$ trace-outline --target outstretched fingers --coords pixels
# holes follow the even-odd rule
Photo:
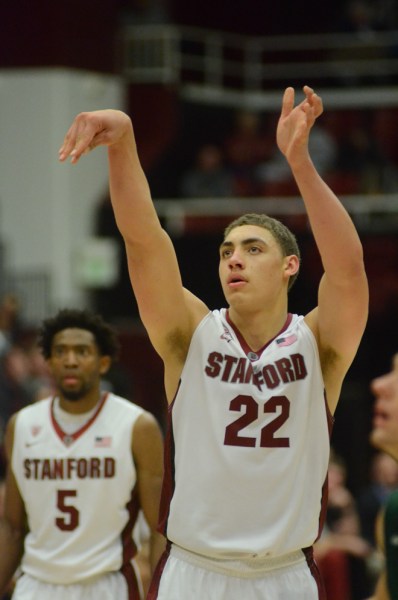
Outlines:
[[[282,119],[288,117],[292,110],[293,110],[295,97],[295,92],[293,87],[289,87],[285,89],[285,90],[282,101],[281,115]]]
[[[63,161],[70,157],[72,163],[76,163],[82,155],[87,153],[98,144],[94,143],[94,139],[98,134],[98,127],[95,122],[91,119],[87,113],[82,113],[77,116],[66,134],[62,145],[59,151],[59,160]]]
[[[323,103],[321,97],[316,94],[312,88],[308,86],[304,86],[303,91],[306,97],[305,101],[309,103],[313,110],[315,119],[321,115],[323,111]]]

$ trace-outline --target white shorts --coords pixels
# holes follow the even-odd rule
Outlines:
[[[129,600],[128,586],[125,577],[119,572],[113,572],[81,584],[60,585],[43,582],[25,573],[17,580],[14,592],[12,596],[12,600]],[[140,600],[140,596],[136,595],[129,598]]]
[[[209,567],[209,560],[203,561],[190,553],[172,546],[170,554],[153,578],[148,600],[287,600],[320,600],[325,598],[315,564],[310,567],[303,553],[294,553],[293,560],[289,558],[285,561],[269,561],[272,567],[262,566],[259,570],[256,565],[253,571],[246,562],[233,561],[233,569],[229,573],[224,567],[226,561],[214,561],[214,569]]]

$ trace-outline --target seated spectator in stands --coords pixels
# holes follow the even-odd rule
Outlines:
[[[224,140],[224,147],[227,163],[233,174],[236,193],[237,196],[252,196],[258,194],[255,170],[259,164],[271,158],[274,152],[274,142],[273,133],[268,133],[268,129],[273,132],[275,128],[273,123],[267,123],[268,127],[264,127],[259,113],[243,110],[236,113],[234,127],[230,135]]]
[[[385,154],[377,140],[376,136],[372,134],[367,123],[363,123],[348,129],[340,139],[338,155],[336,163],[336,170],[343,175],[348,174],[357,180],[357,186],[356,193],[387,193],[396,191],[398,188],[398,172],[397,168],[389,158]]]
[[[221,149],[217,146],[212,144],[207,144],[199,148],[194,166],[190,169],[182,176],[181,185],[181,194],[187,198],[211,198],[234,196],[234,188],[232,175],[225,166]]]
[[[274,152],[271,158],[257,165],[255,173],[260,195],[297,195],[298,192],[291,174],[290,170],[281,156],[280,152]],[[314,165],[323,178],[334,169],[337,156],[337,145],[336,141],[327,129],[319,125],[315,124],[312,130],[313,136],[309,142],[309,147]]]
[[[346,468],[343,459],[332,450],[328,473],[328,502],[325,526],[321,537],[315,545],[314,549],[315,557],[325,582],[327,597],[333,600],[363,600],[363,597],[370,593],[370,584],[367,577],[365,560],[371,555],[372,548],[360,534],[360,523],[355,501],[346,484]]]

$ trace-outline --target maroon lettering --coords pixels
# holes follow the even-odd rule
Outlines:
[[[99,458],[92,458],[91,461],[91,478],[96,479],[96,478],[100,478],[101,475],[100,470],[100,464],[101,462]]]
[[[88,458],[79,458],[55,459],[51,458],[33,459],[25,459],[23,463],[23,468],[25,479],[44,480],[52,479],[57,480],[66,480],[75,478],[84,479],[88,479],[113,478],[116,473],[116,460],[112,457],[106,457],[100,458],[96,457]]]
[[[232,367],[237,361],[238,359],[235,357],[229,355],[225,355],[224,358],[225,364],[221,379],[223,380],[221,381],[229,381]]]
[[[298,379],[304,379],[307,375],[307,371],[303,356],[299,353],[291,354],[291,358],[293,367],[295,374],[295,378]]]
[[[72,458],[68,458],[67,460],[66,458],[66,468],[67,478],[70,479],[73,475],[74,472],[76,468],[76,459]]]
[[[237,365],[231,380],[232,383],[243,383],[245,380],[245,375],[246,365],[247,361],[243,358],[240,358]]]
[[[63,479],[64,475],[64,471],[63,466],[64,464],[62,459],[54,459],[53,462],[53,478],[56,479]]]
[[[79,459],[77,463],[77,476],[82,479],[87,477],[87,460],[85,459]]]
[[[217,352],[211,352],[208,357],[208,364],[205,368],[206,374],[211,377],[217,377],[219,374],[221,369],[221,365],[223,361],[223,355]]]
[[[280,383],[280,379],[277,372],[276,368],[271,364],[269,364],[264,367],[262,371],[264,378],[264,380],[268,388],[273,389]]]
[[[25,477],[26,479],[30,479],[31,475],[30,465],[30,461],[29,459],[25,459],[24,464],[24,471]]]
[[[295,374],[293,369],[291,360],[287,357],[285,357],[274,362],[281,378],[284,383],[290,382],[295,380]]]
[[[104,477],[107,478],[111,478],[115,476],[116,468],[115,460],[112,458],[105,458],[104,473]]]
[[[44,479],[50,479],[52,478],[51,473],[50,462],[48,459],[44,459],[46,460],[43,460],[42,469],[42,473],[41,478]]]
[[[264,365],[257,371],[250,361],[244,357],[239,358],[228,354],[223,355],[218,352],[211,352],[208,356],[208,361],[204,371],[208,376],[213,378],[220,377],[223,382],[228,382],[238,384],[253,384],[261,391],[264,385],[269,389],[273,390],[282,383],[288,383],[303,379],[307,376],[307,371],[303,355],[298,353],[283,357],[272,363]]]

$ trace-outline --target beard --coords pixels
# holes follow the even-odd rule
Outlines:
[[[88,385],[83,385],[78,389],[65,389],[64,387],[60,386],[60,391],[65,399],[69,401],[78,401],[82,399],[88,392],[90,388]]]

